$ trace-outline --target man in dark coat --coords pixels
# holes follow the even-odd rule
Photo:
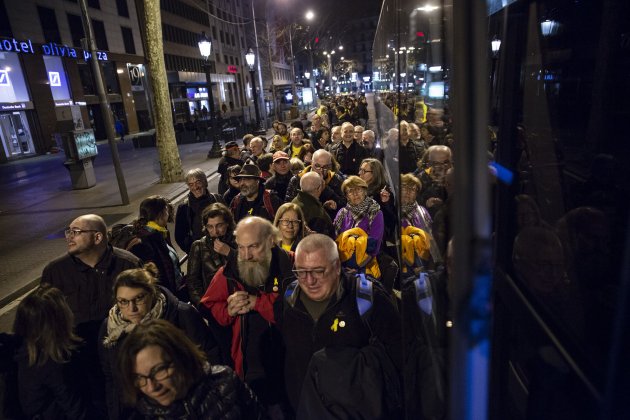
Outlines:
[[[282,373],[282,366],[284,355],[280,336],[275,324],[274,311],[273,307],[281,292],[283,283],[292,281],[292,255],[275,245],[274,239],[278,234],[277,229],[267,220],[253,216],[239,222],[235,231],[236,242],[238,247],[238,257],[230,259],[215,275],[201,301],[201,305],[208,309],[219,324],[232,327],[232,346],[231,353],[236,373],[247,383],[258,396],[262,403],[268,407],[282,405],[285,400]]]
[[[276,318],[284,339],[287,354],[292,356],[285,358],[285,379],[289,400],[294,409],[298,407],[299,398],[311,358],[315,352],[325,347],[351,347],[360,349],[368,345],[372,336],[377,337],[384,346],[387,354],[397,367],[401,367],[402,363],[400,317],[393,303],[381,288],[374,284],[372,305],[364,320],[359,313],[356,296],[356,279],[348,277],[342,272],[340,260],[335,242],[327,236],[319,234],[312,234],[301,240],[296,250],[295,270],[298,280],[287,289],[284,300],[274,308],[277,314]]]
[[[209,193],[206,175],[203,170],[198,167],[187,172],[185,178],[189,191],[188,197],[178,206],[175,221],[175,239],[180,248],[186,253],[189,253],[192,243],[203,236],[201,218],[201,214],[206,207],[216,202],[223,202],[222,197],[216,194]]]
[[[363,159],[369,157],[368,151],[361,145],[354,140],[354,128],[352,124],[348,122],[344,122],[341,127],[342,141],[331,147],[331,152],[339,164],[341,172],[347,176],[354,175],[358,175],[358,170]]]
[[[335,234],[334,227],[331,219],[319,200],[319,198],[324,190],[325,184],[320,175],[314,172],[310,172],[303,175],[300,181],[300,190],[297,195],[291,202],[297,204],[302,210],[304,214],[306,224],[312,230],[318,233],[324,234],[334,238]]]
[[[240,159],[241,153],[238,144],[234,141],[230,141],[225,144],[223,155],[219,162],[217,171],[220,175],[220,178],[218,188],[218,192],[221,196],[227,191],[228,187],[227,179],[228,179],[227,169],[232,166],[237,165],[243,165],[244,161]]]
[[[240,193],[230,202],[230,207],[236,223],[247,216],[260,216],[270,221],[274,220],[276,211],[280,205],[280,200],[276,195],[264,189],[264,185],[265,179],[261,177],[261,171],[255,164],[245,164],[239,174],[235,176],[239,183]]]
[[[107,227],[102,217],[94,214],[79,216],[65,230],[68,253],[46,265],[42,273],[41,284],[49,284],[60,289],[74,315],[77,334],[84,339],[86,345],[78,361],[80,367],[95,374],[89,376],[91,393],[94,398],[102,397],[101,401],[95,400],[94,404],[104,411],[104,390],[101,370],[93,368],[98,365],[97,338],[101,322],[107,315],[113,299],[112,290],[114,280],[119,273],[127,269],[140,267],[140,260],[131,253],[121,249],[112,247],[108,242]]]
[[[289,156],[286,152],[278,151],[273,154],[273,160],[272,167],[274,175],[265,182],[265,188],[278,196],[279,200],[284,200],[289,183],[293,175],[290,170]]]

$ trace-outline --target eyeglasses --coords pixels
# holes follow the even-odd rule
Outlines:
[[[332,164],[324,165],[323,166],[316,163],[315,163],[312,165],[314,169],[319,170],[329,170],[332,168]]]
[[[139,388],[143,388],[147,385],[149,380],[153,382],[165,380],[172,375],[172,370],[170,369],[173,363],[171,362],[164,362],[152,368],[148,376],[137,374],[135,375],[134,382],[135,386]]]
[[[287,227],[291,226],[291,225],[295,226],[299,226],[301,222],[301,220],[295,220],[283,219],[279,219],[279,222],[282,226]]]
[[[146,293],[142,293],[140,294],[134,298],[129,300],[125,299],[117,299],[117,303],[120,308],[127,308],[131,303],[135,306],[143,305],[145,303],[145,299],[148,295]]]
[[[76,228],[67,228],[64,230],[64,234],[66,238],[72,238],[78,235],[88,232],[99,232],[96,230],[84,230]]]
[[[355,188],[348,188],[346,189],[346,193],[347,195],[354,194],[360,194],[365,192],[365,188],[359,187]]]
[[[361,169],[360,168],[358,172],[359,174],[368,173],[373,173],[373,171],[369,170],[367,170],[362,168]]]
[[[430,162],[429,161],[428,166],[435,168],[440,168],[438,169],[445,168],[450,168],[451,164],[451,163],[447,161],[448,162]]]
[[[416,192],[417,190],[417,186],[409,185],[402,185],[401,188],[404,191],[412,192]]]
[[[326,268],[316,268],[311,270],[303,269],[294,269],[292,270],[296,277],[303,280],[307,278],[309,274],[315,279],[317,280],[321,280],[326,272]]]

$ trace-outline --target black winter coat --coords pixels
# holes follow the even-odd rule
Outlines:
[[[225,420],[250,419],[254,420],[264,418],[262,409],[253,393],[236,375],[228,366],[212,366],[210,372],[204,376],[200,382],[194,386],[183,399],[176,401],[167,407],[162,406],[153,402],[144,397],[138,402],[135,415],[131,419],[200,419]]]
[[[236,244],[232,232],[228,232],[221,241],[230,246],[231,250],[228,256],[224,256],[214,251],[212,240],[207,235],[193,242],[191,249],[188,256],[187,275],[187,287],[191,302],[195,305],[198,305],[201,298],[205,293],[212,279],[220,267],[224,266],[230,257],[236,257]]]
[[[175,222],[175,239],[182,251],[189,254],[192,243],[196,240],[200,239],[203,235],[203,229],[201,215],[204,209],[211,204],[218,202],[223,202],[223,197],[215,194],[210,194],[206,189],[206,193],[201,197],[197,198],[191,193],[188,194],[188,198],[181,204],[177,207]]]
[[[143,263],[152,262],[156,264],[159,272],[159,284],[165,287],[175,294],[181,279],[181,272],[178,265],[176,265],[170,255],[168,246],[172,247],[169,236],[165,239],[161,232],[151,230],[147,227],[143,227],[135,236],[142,241],[132,246],[129,251],[141,259]]]
[[[164,308],[162,319],[166,320],[184,332],[194,343],[198,345],[207,356],[210,363],[216,363],[219,359],[217,344],[199,312],[192,306],[179,300],[166,288],[158,286],[160,291],[166,298],[166,304]],[[118,351],[126,335],[122,335],[112,347],[104,348],[103,341],[107,334],[107,327],[108,319],[104,319],[99,332],[99,356],[102,369],[105,376],[108,412],[110,419],[126,418],[125,412],[122,407],[120,399],[115,387],[118,357]]]
[[[300,394],[309,363],[314,352],[326,347],[344,346],[362,348],[369,343],[370,333],[359,313],[356,301],[355,280],[342,274],[340,286],[329,302],[328,307],[316,322],[310,316],[300,298],[301,290],[297,289],[293,295],[275,307],[276,313],[276,320],[285,342],[287,356],[285,360],[285,381],[289,400],[294,409],[297,409]],[[402,363],[400,317],[398,311],[384,290],[375,283],[373,305],[365,319],[372,330],[373,335],[379,338],[395,365],[400,368]]]
[[[89,387],[86,381],[86,374],[74,362],[75,352],[68,363],[57,363],[49,359],[43,366],[29,366],[26,348],[22,345],[15,354],[18,367],[18,390],[20,403],[23,411],[27,418],[36,418],[44,420],[61,419],[96,419],[103,418],[90,403]]]

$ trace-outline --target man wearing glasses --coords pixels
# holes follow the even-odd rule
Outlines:
[[[47,264],[42,273],[41,282],[49,284],[61,290],[65,297],[74,317],[77,334],[86,341],[86,345],[79,362],[89,372],[102,372],[93,368],[98,365],[97,339],[101,321],[107,317],[113,298],[112,286],[117,275],[124,270],[140,267],[140,260],[129,252],[109,245],[106,224],[102,217],[93,214],[76,217],[64,231],[68,253]],[[96,375],[89,375],[92,387],[92,396],[104,396],[104,381]],[[94,401],[97,406],[105,401]]]
[[[278,300],[284,284],[293,280],[291,269],[293,263],[291,254],[275,245],[280,232],[268,220],[253,215],[240,221],[236,226],[235,235],[238,255],[229,257],[227,263],[217,271],[201,301],[201,305],[211,312],[213,317],[221,325],[232,329],[231,355],[236,373],[250,386],[270,412],[280,409],[285,399],[281,365],[284,355],[274,315],[274,303]]]
[[[300,187],[300,180],[302,175],[309,172],[316,172],[324,181],[325,185],[324,189],[319,198],[324,207],[332,220],[336,214],[337,210],[345,206],[347,201],[341,190],[341,186],[344,180],[343,176],[337,172],[331,153],[323,149],[319,149],[314,152],[312,159],[312,164],[308,167],[300,174],[293,176],[289,184],[284,202],[290,202],[296,197]]]
[[[347,275],[342,271],[339,256],[335,242],[330,237],[320,234],[311,234],[301,240],[296,249],[294,274],[298,279],[287,288],[282,304],[276,306],[277,319],[286,346],[285,371],[285,380],[290,403],[297,411],[301,389],[306,376],[309,363],[314,353],[325,347],[361,349],[369,344],[371,337],[378,338],[384,346],[387,353],[397,367],[402,365],[400,318],[396,309],[381,287],[373,285],[372,306],[363,319],[357,308],[356,279]],[[359,400],[354,404],[362,404]]]

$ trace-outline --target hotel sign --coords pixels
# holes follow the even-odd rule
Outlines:
[[[89,51],[87,51],[65,45],[59,45],[51,42],[46,44],[42,44],[38,48],[34,47],[31,39],[19,40],[15,38],[6,38],[4,39],[0,39],[0,52],[10,52],[31,54],[40,53],[47,56],[52,56],[78,58],[82,58],[86,61],[90,59],[92,55]],[[108,61],[108,53],[104,51],[96,51],[98,61]]]
[[[238,73],[238,67],[233,65],[228,65],[227,68],[228,73],[229,73],[233,74]]]

